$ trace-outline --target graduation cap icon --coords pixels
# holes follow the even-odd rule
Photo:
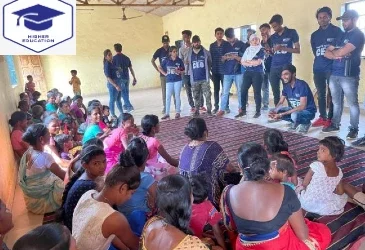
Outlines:
[[[20,20],[23,16],[24,20],[24,24],[28,29],[36,31],[40,31],[48,29],[53,26],[53,18],[65,14],[65,13],[55,10],[39,4],[11,13],[19,16],[17,20],[17,26],[21,25],[20,24]]]

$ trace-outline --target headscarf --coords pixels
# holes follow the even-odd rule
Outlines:
[[[261,44],[254,46],[250,45],[246,50],[243,55],[242,60],[243,61],[249,61],[253,59],[262,48]],[[250,43],[253,39],[257,38],[259,37],[255,34],[252,34],[249,38]]]

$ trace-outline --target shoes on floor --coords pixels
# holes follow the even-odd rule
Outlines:
[[[331,120],[329,119],[325,119],[321,117],[318,118],[318,119],[313,122],[312,126],[315,127],[327,127],[331,125]]]
[[[300,124],[297,130],[298,132],[304,134],[308,133],[309,129],[312,125],[311,123],[307,124]]]
[[[196,110],[194,106],[193,108],[190,109],[190,113],[192,114],[195,113]]]
[[[161,119],[162,120],[169,120],[170,119],[170,115],[165,114]]]
[[[358,135],[358,129],[352,128],[351,129],[350,127],[349,132],[346,137],[347,139],[352,140],[356,139]]]
[[[246,111],[244,111],[240,110],[238,114],[234,116],[235,119],[242,118],[240,117],[245,117],[247,115]]]
[[[365,146],[365,136],[364,136],[359,139],[353,142],[352,143],[353,146]]]
[[[198,110],[193,113],[193,117],[199,117],[200,115],[199,111]]]
[[[207,109],[203,106],[204,107],[200,107],[199,110],[200,111],[204,113],[205,112],[207,112]]]
[[[221,110],[217,112],[216,115],[218,117],[222,117],[225,113],[225,112]]]
[[[225,111],[226,114],[229,114],[231,111],[228,107]]]
[[[260,109],[263,111],[268,111],[269,110],[269,106],[265,105]]]
[[[290,123],[290,125],[288,129],[288,131],[292,132],[296,131],[299,125],[300,124],[294,123]]]
[[[256,114],[252,117],[254,118],[258,118],[262,115],[260,114],[262,113],[259,112],[255,113]]]
[[[219,110],[220,109],[216,108],[212,111],[212,114],[216,114]]]
[[[180,113],[176,113],[175,115],[175,119],[179,119],[180,117]]]
[[[337,126],[333,124],[329,125],[331,126],[325,127],[322,129],[323,134],[324,133],[329,133],[336,132],[340,131],[340,130],[339,126]]]
[[[213,115],[212,112],[213,111],[207,110],[207,114],[208,116],[212,116]]]

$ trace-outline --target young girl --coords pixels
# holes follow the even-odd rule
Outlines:
[[[60,155],[61,159],[70,160],[71,160],[70,153],[69,151],[73,148],[73,142],[71,138],[71,136],[64,134],[59,134],[61,135],[56,135],[54,139],[55,141],[55,145]]]
[[[171,96],[175,95],[176,103],[176,110],[175,119],[180,118],[181,107],[181,103],[180,94],[182,86],[182,75],[185,69],[183,61],[177,55],[178,51],[176,46],[171,46],[169,49],[170,57],[163,61],[162,65],[158,68],[161,73],[166,76],[166,110],[165,114],[161,119],[165,120],[166,119],[170,119],[170,110]]]
[[[103,132],[99,125],[100,120],[101,116],[101,111],[100,106],[96,106],[92,105],[88,108],[88,115],[90,119],[88,126],[84,134],[82,141],[82,143],[84,143],[93,138],[97,137],[103,140],[103,139],[109,135],[109,131],[105,132]]]
[[[158,116],[154,115],[147,115],[142,118],[141,124],[142,130],[142,134],[140,137],[146,141],[149,152],[149,156],[147,162],[146,168],[146,172],[150,172],[154,177],[157,181],[169,174],[173,174],[177,172],[177,169],[173,167],[177,167],[179,163],[177,159],[171,157],[164,148],[163,146],[155,136],[159,132],[160,128]]]
[[[59,211],[59,216],[58,220],[63,222],[66,227],[72,232],[72,225],[73,213],[76,206],[79,200],[83,194],[90,190],[97,189],[97,183],[104,174],[105,169],[106,165],[105,154],[102,148],[95,146],[91,145],[82,150],[81,156],[80,158],[82,166],[72,177],[69,183],[67,184],[63,193],[62,204],[61,208]]]
[[[107,249],[112,241],[114,246],[120,249],[129,249],[134,250],[138,249],[139,242],[139,238],[133,233],[125,216],[113,209],[113,206],[122,204],[128,200],[140,185],[141,179],[139,170],[135,165],[129,153],[126,152],[121,155],[121,162],[110,171],[106,177],[104,186],[101,191],[91,190],[85,193],[80,199],[73,213],[72,234],[75,237],[78,249],[89,249],[102,250]]]
[[[293,161],[288,155],[279,153],[275,153],[277,154],[272,155],[270,161],[271,159],[269,174],[271,179],[275,180],[280,181],[280,183],[284,185],[288,185],[290,187],[295,191],[296,185],[292,183],[289,179],[296,174]]]
[[[342,213],[345,205],[349,196],[356,203],[364,208],[365,200],[365,194],[357,191],[354,187],[341,181],[343,174],[341,169],[335,164],[342,159],[345,149],[345,144],[343,140],[335,136],[331,136],[325,138],[319,142],[319,149],[317,153],[318,161],[312,163],[304,179],[299,195],[299,199],[304,210],[322,215],[336,215]]]
[[[124,152],[128,145],[128,136],[132,133],[138,134],[138,129],[136,129],[136,125],[134,123],[134,119],[132,115],[128,113],[124,113],[119,117],[120,122],[120,126],[116,129],[114,129],[110,135],[104,140],[104,149],[106,154],[107,162],[106,175],[110,171],[113,166],[119,161],[119,157],[120,153]]]
[[[154,212],[155,208],[156,189],[157,185],[153,177],[150,173],[144,172],[146,164],[147,159],[149,154],[148,150],[147,145],[143,139],[137,137],[132,139],[127,148],[127,150],[131,155],[137,167],[139,168],[141,177],[141,181],[140,185],[136,191],[132,196],[130,200],[119,206],[118,205],[118,210],[126,216],[133,231],[137,236],[140,236],[149,213]]]
[[[56,98],[56,94],[55,96],[54,92],[50,91],[47,94],[47,98],[46,111],[56,112],[57,111]]]
[[[23,134],[26,129],[28,124],[27,119],[27,114],[24,112],[20,111],[16,111],[11,115],[11,119],[9,121],[9,125],[13,128],[11,133],[10,135],[12,147],[17,156],[17,157],[21,158],[24,153],[28,150],[29,146],[29,144],[23,141],[22,138]]]
[[[196,237],[203,238],[204,236],[204,230],[205,226],[210,225],[213,229],[214,237],[217,241],[219,245],[222,249],[226,249],[223,233],[220,227],[220,223],[223,219],[222,214],[218,212],[216,208],[213,205],[208,199],[208,194],[206,188],[207,184],[203,176],[196,175],[191,178],[192,191],[194,199],[192,206],[192,212],[190,222],[190,227]]]

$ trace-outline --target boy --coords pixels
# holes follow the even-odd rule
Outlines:
[[[77,76],[77,71],[75,70],[71,70],[71,73],[72,77],[70,81],[69,82],[70,86],[71,84],[73,88],[73,91],[74,95],[81,95],[81,87],[80,89],[81,82],[79,78]]]
[[[110,110],[108,106],[104,105],[103,105],[102,109],[103,113],[102,120],[108,127],[109,128],[116,128],[117,126],[117,121],[116,119],[112,119],[110,122],[109,118],[110,114]]]
[[[35,91],[35,83],[33,81],[33,77],[30,75],[28,75],[27,78],[28,82],[25,85],[25,92],[27,92],[30,97]]]

